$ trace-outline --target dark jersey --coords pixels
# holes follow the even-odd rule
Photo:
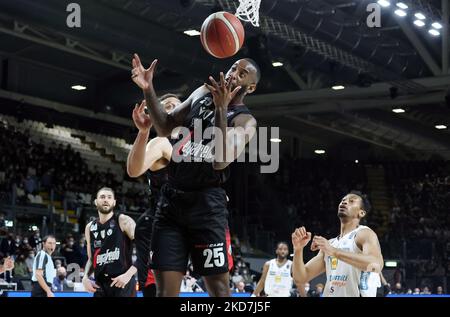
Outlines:
[[[166,167],[157,171],[153,171],[147,170],[146,175],[148,182],[149,187],[150,205],[151,211],[152,209],[153,213],[156,207],[156,204],[158,201],[161,189],[161,188],[168,180],[168,171],[167,167]]]
[[[106,223],[102,224],[98,221],[98,218],[93,221],[90,227],[90,245],[94,272],[96,280],[105,278],[106,277],[115,277],[126,272],[132,264],[132,250],[131,241],[127,235],[121,229],[119,225],[119,214],[115,214]]]
[[[214,170],[211,162],[213,157],[212,148],[212,137],[204,137],[205,129],[214,127],[215,107],[213,103],[212,95],[209,93],[194,102],[183,126],[189,129],[190,135],[181,135],[176,139],[170,139],[171,143],[174,147],[171,161],[168,168],[169,174],[168,180],[170,185],[175,188],[182,190],[197,190],[209,187],[217,187],[224,183],[228,177],[229,172],[228,167],[222,170]],[[244,105],[229,105],[227,115],[227,126],[230,127],[233,119],[238,115],[242,113],[250,114],[249,109]],[[178,162],[174,161],[174,156],[185,159],[190,158],[189,162],[184,161]],[[200,127],[201,135],[194,135],[194,127]]]

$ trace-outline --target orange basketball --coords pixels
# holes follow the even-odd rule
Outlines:
[[[220,11],[212,14],[206,18],[201,27],[201,41],[203,46],[208,53],[217,58],[226,58],[235,55],[243,45],[245,34],[243,26],[239,19],[234,15],[228,12]]]

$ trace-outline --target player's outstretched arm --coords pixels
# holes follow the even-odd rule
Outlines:
[[[133,111],[132,117],[135,124],[139,131],[134,143],[127,157],[127,174],[131,177],[138,177],[144,173],[149,169],[155,170],[160,168],[161,164],[156,164],[159,160],[163,159],[170,162],[172,147],[167,138],[155,137],[148,142],[149,138],[149,133],[151,126],[151,122],[150,117],[146,114],[144,109],[147,102],[143,101],[140,105],[136,105]]]
[[[156,58],[148,69],[144,68],[138,55],[134,54],[132,61],[132,79],[138,87],[142,89],[152,121],[158,136],[165,137],[169,136],[174,128],[182,124],[185,117],[189,112],[193,97],[196,92],[195,92],[187,99],[169,114],[163,108],[159,101],[153,86],[153,77],[157,62]]]

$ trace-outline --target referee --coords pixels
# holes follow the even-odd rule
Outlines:
[[[54,251],[56,246],[56,241],[54,236],[50,235],[43,238],[43,246],[42,250],[38,252],[33,262],[32,289],[31,297],[54,297],[51,287],[53,281],[56,275],[56,271],[51,255]]]

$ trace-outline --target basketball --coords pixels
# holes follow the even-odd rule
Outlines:
[[[243,26],[239,19],[234,15],[230,13],[221,11],[223,12],[217,12],[212,14],[206,18],[201,27],[201,42],[206,51],[211,55],[217,58],[226,58],[234,55],[239,51],[243,44],[245,34]]]

